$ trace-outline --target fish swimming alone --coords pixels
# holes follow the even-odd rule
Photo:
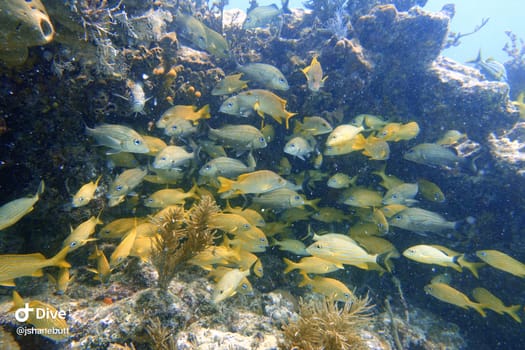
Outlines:
[[[44,191],[45,187],[44,181],[42,180],[39,185],[37,191],[33,197],[25,197],[13,200],[3,205],[0,209],[0,231],[8,227],[13,225],[17,222],[23,217],[32,211],[35,204],[37,202]]]

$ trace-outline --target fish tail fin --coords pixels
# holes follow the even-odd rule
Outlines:
[[[478,270],[481,267],[485,265],[485,263],[473,262],[467,261],[464,254],[463,254],[459,256],[458,256],[456,260],[459,265],[469,270],[475,277],[479,279],[479,275]]]
[[[303,276],[303,280],[298,284],[299,287],[303,287],[312,283],[313,281],[307,274],[306,272],[302,271],[299,273]]]
[[[479,303],[472,302],[468,305],[472,308],[478,312],[482,317],[486,317],[486,314],[483,308],[484,305]]]
[[[41,180],[39,184],[39,187],[38,187],[36,195],[39,197],[43,194],[45,189],[45,185],[44,180]]]
[[[292,271],[297,268],[296,265],[296,263],[286,258],[283,258],[284,263],[286,264],[286,268],[284,269],[284,273],[286,274]]]
[[[190,196],[191,197],[198,200],[199,199],[202,197],[198,194],[199,188],[198,183],[193,178],[193,185],[189,191],[187,192]]]
[[[253,171],[256,167],[256,161],[253,155],[252,151],[250,151],[247,156],[247,165],[248,167],[254,169],[250,171]]]
[[[201,118],[202,119],[211,119],[210,108],[209,104],[207,104],[204,106],[197,112]]]
[[[512,317],[516,322],[521,323],[522,323],[521,318],[518,316],[517,311],[519,311],[521,309],[521,305],[511,305],[513,306],[509,306],[505,311],[508,315]]]
[[[235,182],[236,181],[223,177],[219,176],[217,179],[219,180],[220,186],[218,190],[218,193],[222,193],[227,192],[231,190],[233,185]]]
[[[297,113],[287,112],[286,111],[285,121],[285,125],[286,129],[289,129],[289,121],[293,116],[297,115]]]
[[[393,264],[390,260],[393,256],[394,255],[394,251],[390,251],[377,255],[375,263],[376,264],[380,267],[389,272],[392,273],[393,268]]]
[[[69,251],[69,245],[67,245],[58,253],[53,257],[50,260],[50,266],[55,266],[67,268],[70,268],[71,266],[65,259]]]
[[[24,306],[24,301],[23,299],[18,292],[14,291],[13,292],[13,307],[8,311],[14,311]]]
[[[299,134],[303,128],[303,123],[301,121],[297,120],[295,120],[294,128],[293,130],[293,134]]]
[[[321,198],[318,198],[314,199],[305,201],[305,205],[312,207],[314,210],[318,211],[319,209],[317,205],[320,202]]]
[[[359,150],[364,149],[366,145],[366,141],[365,137],[361,134],[360,133],[356,135],[352,144],[352,149],[355,150]]]
[[[99,175],[95,182],[95,186],[98,187],[98,185],[103,175],[101,175],[103,174]]]
[[[466,63],[471,63],[475,64],[481,62],[482,60],[481,47],[479,50],[476,58],[471,60],[466,61]]]
[[[101,208],[96,218],[96,224],[99,225],[103,224],[103,222],[100,218],[100,217],[102,213],[104,208]]]

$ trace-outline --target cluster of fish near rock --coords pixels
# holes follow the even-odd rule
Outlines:
[[[258,278],[263,276],[262,264],[254,253],[264,252],[269,245],[267,237],[272,236],[273,244],[294,254],[306,256],[297,263],[285,258],[285,273],[298,269],[303,277],[300,286],[310,285],[313,291],[337,300],[348,301],[355,298],[347,286],[336,279],[309,275],[330,273],[349,265],[368,270],[392,271],[392,259],[400,256],[393,244],[381,237],[389,232],[391,226],[420,233],[440,233],[456,229],[459,222],[450,222],[438,213],[415,207],[417,193],[434,202],[444,202],[444,196],[438,186],[422,178],[416,183],[407,183],[380,170],[374,173],[382,178],[383,192],[356,185],[356,180],[343,173],[336,173],[328,179],[327,187],[343,190],[339,201],[353,208],[355,216],[333,207],[316,207],[320,199],[309,200],[299,193],[303,187],[269,169],[258,169],[254,152],[267,146],[274,135],[270,127],[259,129],[249,124],[225,125],[216,129],[208,127],[208,140],[200,140],[196,145],[191,138],[211,116],[208,105],[201,107],[176,105],[164,112],[155,125],[175,143],[181,139],[194,144],[193,151],[152,136],[140,134],[128,126],[105,124],[85,129],[97,144],[108,148],[108,157],[116,167],[131,168],[120,173],[110,185],[107,195],[110,208],[119,205],[144,181],[164,185],[175,184],[188,177],[200,163],[199,150],[212,158],[200,167],[200,187],[196,184],[188,191],[181,189],[162,189],[146,197],[143,205],[160,210],[150,216],[161,219],[173,205],[185,205],[187,198],[200,198],[199,193],[205,193],[204,184],[222,198],[250,197],[254,208],[232,207],[228,204],[209,224],[224,232],[223,243],[197,255],[189,262],[206,269],[217,283],[213,298],[217,303],[239,292],[250,292],[252,288],[248,278],[251,270]],[[305,161],[309,160],[314,169],[322,168],[323,156],[335,157],[358,151],[372,160],[386,161],[390,156],[389,142],[411,140],[419,134],[417,122],[401,123],[387,121],[373,115],[360,115],[350,123],[332,127],[327,120],[313,115],[298,121],[282,152]],[[239,73],[226,76],[211,92],[215,96],[239,93],[226,99],[218,110],[223,113],[245,118],[253,114],[270,117],[288,129],[294,113],[286,110],[286,101],[269,90],[286,91],[289,87],[286,77],[275,67],[261,62],[236,66]],[[53,266],[61,268],[57,280],[58,290],[64,292],[67,287],[70,264],[65,261],[66,255],[92,241],[96,226],[103,223],[100,218],[93,216],[72,230],[64,241],[62,251],[48,260],[41,253],[0,255],[0,284],[14,287],[14,279],[24,276],[42,277],[42,268]],[[105,283],[110,280],[112,270],[131,255],[147,261],[151,254],[153,241],[159,237],[155,226],[148,218],[118,218],[104,227],[99,234],[100,238],[121,240],[108,260],[96,245],[91,258],[96,260],[95,277]],[[423,143],[408,150],[403,158],[424,165],[452,169],[467,169],[469,161],[452,150],[454,145],[466,135],[452,130],[435,143]],[[484,308],[508,313],[518,322],[517,306],[506,307],[493,294],[480,287],[472,291],[477,303],[449,285],[445,278],[431,282],[424,290],[441,300],[464,308],[471,307],[484,316]],[[179,12],[176,17],[181,36],[200,48],[219,58],[229,58],[229,44],[223,37],[193,17]],[[476,276],[481,262],[469,262],[464,255],[442,246],[421,244],[407,249],[402,255],[418,262],[451,267],[458,271],[467,268]],[[313,234],[313,243],[308,247],[288,232],[290,225],[301,216],[324,222],[358,221],[350,230],[349,235],[339,233]],[[43,181],[34,197],[13,200],[0,208],[0,230],[13,225],[31,210],[44,190]],[[484,263],[523,278],[525,274],[525,265],[500,252],[486,249],[475,253]],[[309,66],[303,69],[309,90],[315,93],[322,88],[325,80],[320,63],[315,55]],[[82,186],[72,199],[72,207],[84,207],[94,198],[101,176],[94,181]],[[275,7],[262,8],[247,15],[246,30],[275,19]],[[129,82],[131,111],[141,113],[147,100],[139,83]],[[281,221],[266,223],[260,209],[271,209],[280,214]],[[155,157],[148,169],[140,167],[133,153]],[[226,149],[237,154],[248,153],[247,164],[227,155]],[[320,151],[320,135],[327,135],[324,151]],[[50,324],[34,326],[64,328],[68,325]],[[15,307],[24,301],[14,292]],[[248,83],[256,83],[260,88],[246,90]],[[301,208],[305,205],[315,208],[314,214]],[[285,237],[279,241],[275,237],[278,233]],[[33,300],[30,305],[41,303]]]

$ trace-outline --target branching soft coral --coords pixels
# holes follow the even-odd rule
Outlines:
[[[296,322],[292,322],[283,327],[285,338],[284,343],[280,344],[280,349],[323,350],[336,350],[365,349],[367,348],[359,334],[359,330],[363,328],[371,319],[371,309],[373,306],[369,304],[369,299],[367,297],[361,299],[357,298],[355,301],[346,303],[340,308],[337,302],[327,299],[316,300],[308,302],[300,301],[299,320]]]
[[[171,210],[161,219],[155,219],[154,222],[158,227],[158,235],[155,241],[152,256],[152,261],[158,273],[158,284],[160,289],[167,290],[169,284],[174,277],[178,268],[185,262],[214,243],[215,235],[215,230],[208,228],[207,222],[210,216],[216,213],[220,210],[212,197],[208,196],[203,196],[199,202],[186,212],[182,206],[178,206]]]

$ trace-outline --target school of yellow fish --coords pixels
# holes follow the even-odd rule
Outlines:
[[[302,116],[287,110],[287,101],[272,91],[284,92],[290,88],[285,77],[275,66],[263,63],[237,64],[236,70],[217,83],[210,94],[223,101],[218,111],[210,111],[210,106],[176,105],[161,113],[151,134],[141,133],[126,125],[104,124],[85,129],[92,142],[104,147],[108,160],[119,173],[109,184],[106,194],[97,190],[101,181],[107,183],[110,179],[102,174],[84,185],[72,196],[71,207],[82,211],[94,198],[107,197],[107,212],[127,201],[133,201],[148,216],[136,217],[131,210],[129,216],[116,219],[102,227],[95,238],[96,227],[103,224],[104,211],[71,229],[55,257],[46,258],[41,253],[0,255],[0,286],[15,286],[15,279],[23,276],[42,277],[44,268],[58,267],[57,277],[51,276],[59,293],[66,293],[70,275],[66,255],[78,249],[86,249],[86,267],[102,283],[111,283],[111,273],[127,259],[136,258],[148,263],[157,233],[151,218],[161,217],[174,205],[186,206],[204,193],[212,193],[223,209],[211,219],[210,225],[224,234],[218,244],[194,256],[189,262],[209,272],[209,277],[216,282],[212,299],[217,303],[236,294],[254,292],[250,278],[263,278],[263,266],[258,256],[273,245],[286,254],[284,274],[297,270],[302,277],[299,287],[310,286],[312,291],[340,301],[351,301],[355,296],[346,284],[334,278],[321,276],[352,266],[360,269],[377,271],[381,274],[394,272],[393,259],[402,256],[386,237],[395,229],[416,232],[424,240],[447,239],[447,234],[459,230],[464,220],[450,221],[440,213],[424,209],[425,202],[445,203],[446,197],[437,184],[422,178],[410,184],[385,172],[391,143],[412,141],[420,132],[417,121],[402,122],[366,114],[346,118],[338,124],[318,116]],[[477,261],[444,246],[423,243],[405,249],[402,255],[415,262],[449,267],[460,273],[466,268],[478,279],[479,269],[487,265],[521,278],[525,278],[525,265],[506,254],[495,250],[476,250]],[[402,157],[416,163],[445,170],[468,171],[471,161],[454,153],[454,145],[468,137],[463,133],[451,129],[434,143],[421,143],[406,150]],[[491,292],[481,287],[472,290],[475,301],[451,286],[447,278],[432,280],[425,288],[425,292],[442,301],[463,308],[472,308],[485,317],[485,309],[508,314],[519,323],[518,306],[507,306]],[[182,37],[219,59],[229,58],[229,46],[225,39],[192,16],[177,13],[176,21]],[[0,231],[8,228],[30,213],[44,192],[43,180],[35,195],[10,201],[0,207]],[[335,163],[352,153],[354,157],[363,157],[380,165],[370,174],[348,174],[343,171],[329,171],[322,165],[326,158]],[[310,65],[301,68],[309,94],[319,93],[327,80],[317,55],[312,55]],[[248,15],[247,31],[275,18],[275,7],[263,8]],[[256,164],[267,155],[264,150],[284,133],[282,154],[270,154],[274,168],[261,168]],[[305,187],[314,188],[322,181],[327,189],[326,197],[309,199],[304,193]],[[301,221],[309,221],[326,232],[296,232],[293,225]],[[109,259],[98,246],[97,240],[115,241],[115,247]],[[213,129],[208,123],[218,119],[231,121]],[[331,232],[333,227],[349,227],[348,232]],[[144,104],[131,108],[134,113],[143,113]],[[40,327],[67,327],[48,322]],[[20,296],[14,295],[15,306],[23,302]],[[141,188],[157,188],[146,194]],[[294,169],[291,163],[302,164],[301,168]]]

